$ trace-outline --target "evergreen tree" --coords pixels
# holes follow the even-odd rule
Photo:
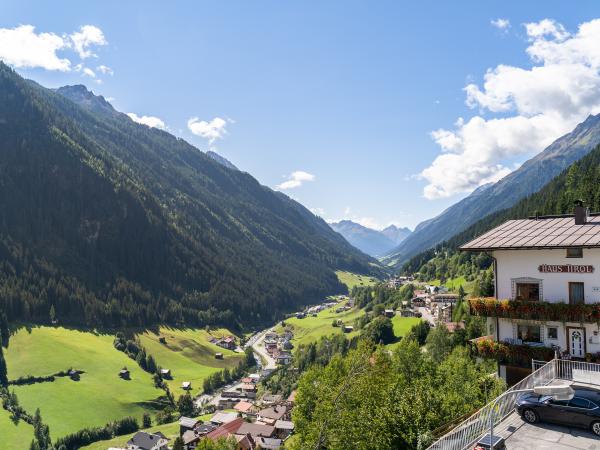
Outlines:
[[[49,316],[51,325],[52,324],[54,324],[56,319],[56,314],[54,305],[53,303],[50,307]]]
[[[157,366],[155,361],[152,355],[148,355],[146,362],[146,370],[150,373],[156,373],[157,371]]]
[[[152,423],[152,420],[150,414],[146,413],[143,414],[142,424],[142,428],[147,428],[151,427]]]
[[[193,416],[194,412],[194,405],[193,400],[189,393],[184,394],[186,395],[181,395],[177,403],[177,408],[180,414],[184,416]]]
[[[1,345],[7,349],[9,343],[10,333],[7,315],[4,311],[0,309],[0,327]]]
[[[183,439],[179,436],[174,440],[172,450],[184,450],[184,443]]]
[[[7,366],[3,352],[2,347],[0,347],[0,386],[7,386],[8,384],[7,370]]]

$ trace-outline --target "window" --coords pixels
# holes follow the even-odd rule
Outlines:
[[[559,406],[568,406],[569,402],[568,400],[557,400],[550,398],[549,403]]]
[[[583,256],[583,249],[581,248],[567,248],[566,251],[566,257],[569,258],[582,258]]]
[[[568,406],[572,407],[588,409],[591,409],[590,402],[587,400],[583,398],[577,397],[573,397],[569,402]]]
[[[516,283],[516,300],[533,301],[539,301],[539,291],[540,291],[538,283]]]
[[[525,342],[536,342],[541,343],[541,334],[539,325],[527,325],[517,324],[517,330],[518,338]]]
[[[547,335],[548,339],[558,340],[558,328],[556,327],[548,327],[547,330]]]
[[[569,304],[582,304],[585,302],[584,295],[584,283],[580,282],[569,282]]]

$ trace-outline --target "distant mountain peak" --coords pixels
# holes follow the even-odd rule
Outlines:
[[[227,159],[219,154],[213,151],[209,150],[210,151],[206,151],[206,155],[223,166],[233,170],[239,170],[236,166]]]
[[[338,222],[334,222],[329,224],[332,228],[343,236],[347,241],[360,250],[372,256],[382,255],[396,246],[412,232],[407,228],[398,228],[392,224],[383,230],[375,230],[364,226],[351,220],[345,219]]]
[[[99,113],[114,115],[119,114],[109,102],[101,95],[96,95],[83,84],[78,84],[76,85],[69,85],[63,86],[55,90],[59,94],[69,99],[75,103],[89,110]]]

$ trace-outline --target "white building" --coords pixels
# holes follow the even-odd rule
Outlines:
[[[600,352],[599,326],[600,320],[600,215],[589,216],[580,203],[575,208],[575,214],[568,216],[552,216],[508,221],[466,244],[460,249],[470,251],[489,251],[494,259],[495,281],[495,299],[510,301],[499,309],[500,303],[491,302],[495,307],[476,312],[487,317],[488,331],[496,340],[511,344],[521,344],[550,347],[573,358],[585,358],[587,352],[593,354]]]

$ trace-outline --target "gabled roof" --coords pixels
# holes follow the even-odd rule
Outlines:
[[[224,424],[231,422],[238,418],[238,414],[234,412],[217,412],[211,417],[210,422]]]
[[[594,215],[587,218],[587,223],[580,225],[575,225],[575,220],[573,216],[564,217],[534,218],[528,219],[510,220],[474,239],[460,247],[461,250],[478,251],[508,249],[544,249],[578,247],[600,247],[600,216]]]
[[[257,445],[262,449],[269,450],[276,450],[280,448],[283,440],[272,438],[258,437],[256,440]]]
[[[258,416],[267,418],[277,420],[281,419],[287,412],[287,407],[283,405],[277,405],[273,407],[266,408],[258,412]]]
[[[290,421],[278,420],[277,420],[274,425],[276,429],[291,430],[295,429],[294,428],[294,423]]]
[[[179,420],[179,425],[188,428],[194,428],[200,421],[199,419],[182,416]]]
[[[237,433],[238,430],[243,423],[244,425],[244,419],[238,418],[234,420],[219,427],[206,435],[206,437],[212,440],[216,440],[220,438],[225,437],[225,438],[231,434]]]
[[[142,431],[138,431],[126,444],[134,446],[144,450],[149,450],[156,446],[161,440],[166,440],[163,435],[153,434]]]
[[[235,410],[245,413],[249,411],[254,405],[252,403],[244,401],[239,401],[234,407]]]
[[[249,434],[254,437],[262,436],[263,437],[271,437],[275,433],[275,429],[273,426],[261,424],[244,422],[237,430],[236,433],[241,434]]]

